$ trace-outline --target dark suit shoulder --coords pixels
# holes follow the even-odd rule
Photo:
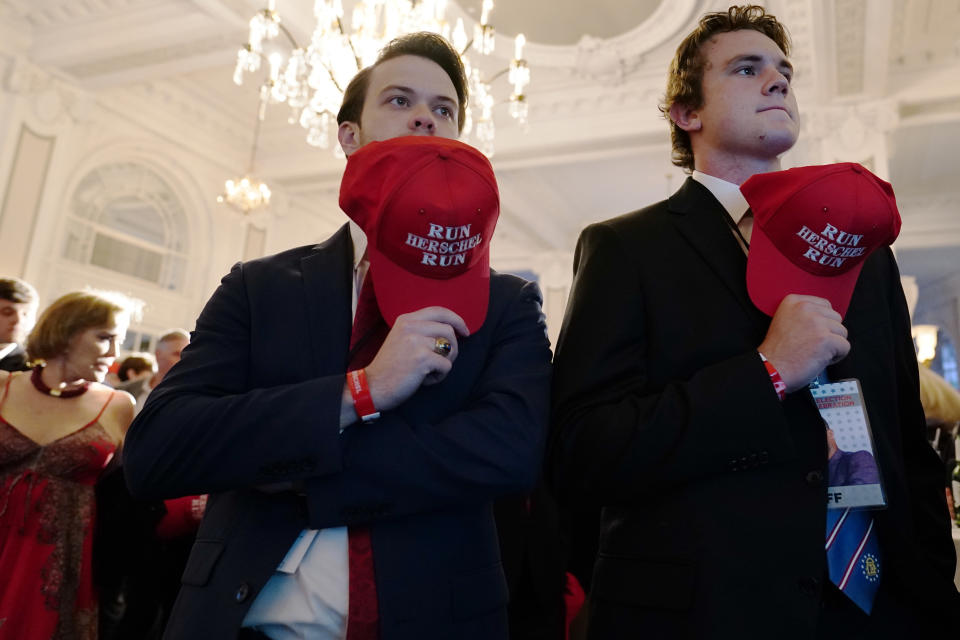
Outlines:
[[[638,242],[642,242],[644,238],[652,239],[667,228],[671,228],[669,217],[670,212],[667,199],[640,209],[588,225],[581,234],[581,238],[592,236],[601,236],[611,233],[622,240],[628,240],[632,247]]]
[[[517,292],[525,286],[529,284],[536,284],[531,281],[514,274],[506,273],[501,273],[493,269],[490,270],[491,278],[491,291],[495,292],[508,294]]]
[[[235,267],[239,267],[247,274],[261,274],[266,275],[290,271],[299,272],[302,260],[325,251],[345,250],[345,258],[349,259],[352,254],[352,246],[348,226],[344,225],[323,242],[299,246],[266,256],[238,263]]]
[[[244,269],[269,269],[284,268],[299,265],[301,260],[322,251],[327,250],[331,247],[331,241],[335,236],[326,242],[319,244],[304,245],[288,249],[278,253],[243,262]]]
[[[255,267],[262,266],[267,267],[275,265],[296,264],[302,259],[319,250],[321,245],[315,244],[309,244],[292,248],[273,254],[250,260],[244,262],[244,267]]]
[[[646,207],[611,218],[597,223],[608,226],[615,229],[628,229],[656,222],[668,212],[668,200],[662,200]]]
[[[513,303],[518,299],[535,303],[539,308],[542,304],[542,295],[536,282],[530,281],[514,274],[500,273],[491,268],[490,291],[490,297],[488,313],[488,317],[501,315],[512,307]]]

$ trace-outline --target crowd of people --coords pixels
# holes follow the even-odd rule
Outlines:
[[[69,293],[53,301],[36,320],[40,297],[33,286],[19,278],[0,278],[0,351],[0,387],[0,575],[5,576],[0,593],[0,638],[159,639],[179,586],[180,575],[203,511],[205,496],[188,496],[160,502],[132,499],[124,481],[120,454],[124,436],[144,398],[176,362],[190,335],[181,329],[169,332],[158,340],[156,354],[133,354],[117,363],[118,348],[139,309],[135,301],[114,292],[82,291]]]
[[[131,301],[110,292],[70,292],[49,304],[32,327],[39,305],[36,290],[16,277],[0,280],[0,638],[394,639],[857,638],[935,637],[960,626],[960,609],[942,466],[926,438],[909,317],[890,245],[901,224],[890,186],[857,164],[781,171],[780,156],[797,142],[800,126],[787,31],[758,5],[705,14],[675,53],[661,110],[670,123],[674,162],[692,174],[670,199],[584,229],[577,244],[572,291],[555,352],[551,355],[537,284],[489,269],[489,244],[501,207],[492,165],[482,154],[460,141],[469,84],[457,51],[439,35],[418,32],[394,40],[347,86],[337,122],[347,162],[339,198],[349,221],[327,241],[235,265],[204,307],[192,333],[176,329],[158,338],[155,355],[134,353],[117,363],[118,347],[137,311]],[[862,407],[870,422],[872,451],[843,452],[811,392],[851,378],[860,382],[840,405]],[[880,509],[828,509],[842,467],[849,485],[883,485]]]

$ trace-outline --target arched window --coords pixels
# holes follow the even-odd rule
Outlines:
[[[120,273],[153,283],[164,289],[178,290],[182,288],[187,256],[187,223],[183,206],[169,185],[149,168],[133,163],[116,163],[99,167],[86,175],[80,182],[71,199],[62,254],[67,259]]]

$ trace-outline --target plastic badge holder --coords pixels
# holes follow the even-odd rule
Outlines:
[[[874,443],[859,381],[855,379],[848,379],[837,382],[811,385],[811,393],[824,420],[835,441],[837,449],[828,462],[829,476],[829,486],[827,496],[827,509],[857,508],[862,509],[874,509],[886,507],[885,493],[879,467],[875,457]]]

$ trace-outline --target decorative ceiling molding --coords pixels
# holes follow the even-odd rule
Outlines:
[[[531,42],[527,46],[526,60],[535,68],[560,68],[573,71],[575,76],[592,78],[605,77],[610,75],[622,77],[627,71],[639,67],[645,55],[667,43],[687,28],[697,16],[707,10],[708,0],[673,0],[661,4],[649,18],[626,33],[609,39],[601,39],[585,36],[574,46],[545,45]],[[497,48],[502,44],[498,40]]]
[[[908,125],[918,122],[928,123],[939,122],[946,120],[960,120],[960,95],[931,100],[907,102],[902,102],[899,107],[899,115],[903,122]]]
[[[95,99],[93,95],[53,75],[49,71],[30,62],[22,56],[5,56],[0,53],[0,67],[3,73],[3,88],[6,92],[28,98],[32,114],[44,126],[64,126],[73,123],[87,122],[90,118]]]
[[[890,43],[886,56],[892,70],[897,73],[919,70],[923,71],[935,66],[954,65],[960,58],[960,41],[957,37],[957,23],[960,7],[956,1],[936,0],[892,0],[892,17]]]
[[[652,79],[649,83],[638,82],[613,86],[577,85],[558,90],[536,92],[531,100],[529,115],[530,121],[537,123],[547,122],[558,119],[574,119],[589,122],[600,114],[606,114],[627,111],[642,119],[660,119],[657,107],[665,89],[665,80],[654,84]]]
[[[184,66],[191,58],[207,57],[211,54],[218,54],[213,58],[219,62],[218,66],[225,66],[232,63],[236,55],[236,38],[224,33],[216,37],[197,39],[188,42],[124,53],[95,60],[63,65],[63,71],[79,80],[84,80],[99,76],[118,74],[133,70],[143,79],[143,69],[180,62],[173,70],[179,73],[184,71]]]
[[[865,66],[864,55],[867,6],[863,0],[834,0],[834,15],[833,19],[834,29],[836,78],[834,89],[836,96],[849,96],[861,94],[864,90],[864,76]]]
[[[875,101],[817,107],[803,111],[803,135],[820,139],[839,136],[840,145],[851,150],[859,148],[867,142],[867,137],[890,132],[898,126],[900,112],[895,100],[886,99]]]
[[[803,84],[817,73],[815,53],[823,48],[815,39],[814,17],[809,0],[771,0],[767,4],[770,11],[786,26],[792,44],[790,58],[795,69],[793,84]]]
[[[22,13],[28,20],[33,27],[40,29],[70,25],[76,25],[78,21],[88,21],[99,20],[103,18],[156,4],[155,0],[86,0],[82,2],[75,0],[12,0],[12,4],[23,6]]]
[[[208,108],[204,103],[168,82],[157,82],[137,85],[99,97],[98,101],[104,117],[108,119],[118,117],[153,134],[159,139],[182,148],[229,173],[244,169],[252,133],[249,122]]]

